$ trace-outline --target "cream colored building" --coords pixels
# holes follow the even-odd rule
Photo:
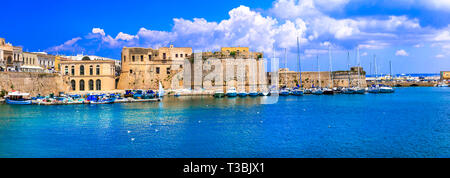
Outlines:
[[[163,47],[158,49],[134,47],[124,47],[121,56],[121,71],[118,85],[118,89],[157,89],[160,81],[165,89],[173,88],[172,82],[172,78],[183,68],[185,60],[190,58],[192,53],[192,48],[184,47],[174,47],[172,45],[169,47]],[[182,82],[174,85],[180,88],[184,85]]]
[[[70,86],[70,92],[89,92],[104,91],[108,91],[116,89],[115,64],[115,62],[106,60],[105,61],[99,60],[82,60],[78,61],[73,60],[69,61],[60,61],[61,71],[65,83]]]
[[[55,56],[47,54],[48,53],[42,52],[33,52],[37,55],[38,59],[38,65],[41,67],[45,70],[55,70]]]
[[[23,63],[21,67],[21,71],[24,72],[43,72],[44,68],[43,68],[39,65],[38,58],[37,54],[34,53],[24,52],[23,53],[22,59]]]

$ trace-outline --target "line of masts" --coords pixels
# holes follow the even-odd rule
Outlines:
[[[297,50],[298,72],[297,77],[299,82],[300,88],[303,88],[302,81],[302,76],[300,49],[300,44],[299,37],[297,37]],[[329,68],[329,70],[330,83],[329,84],[330,88],[333,88],[334,83],[333,80],[332,67],[332,63],[331,44],[328,45]],[[358,69],[357,70],[358,74],[357,87],[361,87],[361,65],[359,47],[357,47],[356,50],[357,65]],[[350,75],[351,71],[350,62],[350,53],[351,52],[347,51],[347,66],[348,72],[347,70],[348,80],[348,87],[354,86],[351,83],[351,77]],[[285,55],[284,58],[284,65],[286,71],[284,71],[285,75],[285,87],[289,86],[288,85],[287,76],[287,48],[284,48]],[[317,70],[318,74],[319,88],[321,88],[320,67],[319,61],[319,57],[318,55],[316,56],[317,60]],[[374,55],[374,65],[375,77],[377,80],[378,76],[378,71],[376,63],[376,55]],[[390,69],[389,73],[392,78],[392,64],[389,60]],[[275,58],[276,54],[275,47],[275,45],[273,45],[273,57]],[[370,68],[372,67],[372,63],[370,63]],[[375,85],[376,83],[378,81],[375,81]]]

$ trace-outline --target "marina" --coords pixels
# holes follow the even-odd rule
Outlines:
[[[159,102],[102,104],[54,105],[44,107],[37,105],[0,105],[0,157],[148,157],[153,158],[186,157],[320,157],[449,157],[449,138],[450,128],[448,122],[450,95],[450,87],[410,87],[396,89],[395,93],[354,95],[341,94],[331,95],[311,95],[279,97],[275,104],[262,104],[272,96],[248,97],[215,98],[211,96],[164,96]]]

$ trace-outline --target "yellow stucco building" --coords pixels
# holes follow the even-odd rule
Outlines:
[[[81,60],[79,61],[72,60],[68,61],[59,61],[60,66],[63,77],[65,83],[70,86],[70,92],[85,92],[108,91],[116,89],[115,70],[115,62],[110,60]]]

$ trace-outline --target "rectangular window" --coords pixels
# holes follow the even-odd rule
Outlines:
[[[126,61],[126,57],[125,55],[123,59],[124,61],[125,63]]]
[[[166,53],[163,53],[163,58],[165,61],[166,57]]]
[[[183,57],[183,54],[180,54],[180,57]]]
[[[141,57],[141,61],[143,61],[144,56],[142,54]]]
[[[149,59],[149,61],[150,61],[152,57],[150,56],[152,55],[148,55]]]
[[[166,72],[169,76],[170,72],[170,67],[168,67]]]
[[[156,73],[159,74],[160,72],[160,68],[158,67],[156,67]]]
[[[175,57],[178,58],[178,54],[175,54]]]
[[[134,63],[135,59],[135,56],[132,56],[132,60]]]

